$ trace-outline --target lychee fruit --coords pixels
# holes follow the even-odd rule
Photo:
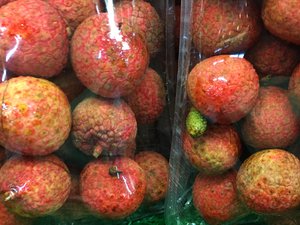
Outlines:
[[[158,119],[162,112],[165,106],[166,102],[166,96],[164,84],[162,79],[158,73],[154,69],[148,68],[145,74],[144,78],[138,87],[130,94],[124,97],[125,100],[131,108],[135,114],[136,119],[138,124],[149,124],[154,122]]]
[[[299,61],[300,53],[296,46],[275,37],[275,36],[268,34],[264,34],[255,45],[246,52],[245,57],[253,65],[260,77],[271,76],[290,76],[293,70]]]
[[[66,96],[56,85],[49,81],[41,78],[27,77],[20,76],[9,80],[0,84],[0,97],[2,101],[1,116],[0,143],[2,146],[11,151],[28,155],[46,155],[55,151],[64,143],[68,136],[71,129],[71,112],[70,105]]]
[[[299,125],[296,114],[294,113],[288,98],[287,91],[277,87],[270,86],[266,87],[262,87],[259,92],[259,96],[257,102],[249,114],[245,118],[242,124],[242,136],[245,143],[257,149],[274,148],[285,148],[294,142],[298,136],[299,132]]]
[[[66,26],[65,22],[56,9],[55,9],[46,2],[39,0],[18,0],[5,5],[0,8],[0,59],[7,69],[18,75],[27,75],[43,77],[51,77],[58,74],[63,69],[66,64],[67,60],[69,45]]]
[[[37,217],[53,213],[61,207],[68,197],[70,191],[71,179],[67,166],[57,157],[53,155],[41,157],[27,157],[15,156],[6,161],[0,170],[0,191],[4,197],[4,204],[13,212],[21,216],[28,217]]]
[[[80,181],[80,187],[82,199],[89,208],[98,215],[103,218],[114,219],[112,220],[124,218],[128,216],[137,210],[143,201],[146,191],[146,177],[142,168],[133,160],[129,158],[123,157],[108,161],[100,160],[93,161],[87,164],[81,174]]]
[[[203,173],[209,174],[213,174],[222,173],[231,168],[235,165],[241,153],[241,144],[239,136],[236,130],[233,126],[229,125],[213,125],[209,126],[205,133],[201,136],[197,138],[193,138],[185,131],[183,135],[183,150],[190,163],[196,168]]]
[[[153,6],[149,3],[145,1],[139,0],[131,1],[133,0],[124,0],[116,3],[115,8],[115,12],[118,22],[122,24],[123,29],[126,29],[127,31],[140,34],[145,39],[150,55],[153,56],[158,52],[159,52],[163,42],[164,36],[164,26],[157,12]]]
[[[115,100],[91,97],[84,100],[77,105],[73,112],[73,126],[72,128],[73,142],[76,147],[88,155],[92,155],[97,158],[103,151],[110,153],[108,155],[114,155],[118,152],[123,152],[127,149],[130,148],[135,140],[137,129],[137,123],[134,114],[129,106],[121,99]]]
[[[300,15],[299,11],[300,1],[298,0],[265,0],[262,7],[262,17],[264,24],[268,31],[274,35],[282,39],[293,43],[300,46],[300,31],[298,28],[300,25]]]
[[[220,55],[208,58],[202,61],[195,66],[189,74],[187,80],[187,94],[194,107],[213,122],[224,124],[234,123],[244,117],[251,109],[257,100],[259,88],[259,78],[252,65],[246,59],[225,55]]]
[[[237,180],[237,187],[239,195],[245,204],[253,211],[259,213],[279,213],[299,206],[300,202],[300,160],[292,154],[282,149],[267,149],[255,153],[245,160],[238,171]]]
[[[247,210],[239,200],[236,185],[236,178],[237,172],[232,170],[225,173],[226,174],[212,176],[200,175],[197,176],[193,185],[193,190],[192,194],[193,198],[193,203],[195,207],[204,219],[206,221],[213,225],[220,224],[227,221],[234,219],[238,216],[245,214]]]
[[[300,105],[300,62],[293,71],[289,81],[289,83],[288,87],[290,99],[293,105],[297,109],[299,109]]]
[[[146,175],[147,183],[147,187],[146,194],[144,200],[145,203],[152,204],[159,201],[164,199],[166,195],[168,189],[169,175],[169,165],[167,159],[161,154],[157,152],[148,150],[144,150],[136,154],[134,159],[144,171]]]
[[[193,4],[191,29],[191,33],[194,44],[197,50],[207,56],[219,54],[226,54],[238,52],[246,50],[254,44],[258,38],[261,31],[260,11],[254,1],[250,0],[245,0],[237,2],[234,0],[225,1],[213,0],[196,0]]]
[[[15,215],[10,212],[9,211],[3,204],[4,203],[0,202],[0,225],[22,225]]]
[[[81,82],[88,88],[95,93],[104,97],[114,98],[126,95],[135,90],[142,80],[149,63],[149,55],[145,44],[143,38],[138,35],[132,33],[124,32],[122,23],[116,24],[109,21],[108,13],[100,13],[102,14],[92,16],[83,21],[76,30],[72,38],[71,45],[71,58],[74,71]]]
[[[190,135],[194,138],[201,136],[206,131],[207,127],[207,120],[193,107],[192,106],[186,118],[186,129],[189,135]]]

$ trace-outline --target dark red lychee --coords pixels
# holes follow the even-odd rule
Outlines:
[[[157,152],[148,150],[144,150],[135,155],[134,159],[144,171],[146,175],[147,183],[147,188],[145,197],[143,202],[150,203],[154,203],[159,201],[165,198],[168,189],[169,173],[169,165],[167,160],[164,156]]]
[[[294,142],[298,136],[299,132],[299,125],[297,117],[293,110],[288,98],[287,91],[277,87],[270,86],[268,87],[262,87],[260,90],[258,99],[256,104],[243,122],[242,127],[242,136],[245,143],[257,149],[274,148],[285,148]]]
[[[244,203],[251,209],[259,213],[279,213],[299,206],[300,202],[300,160],[292,154],[284,150],[278,149],[268,149],[266,150],[260,151],[250,156],[241,166],[238,172],[237,179],[237,188],[240,196]]]
[[[300,12],[299,14],[300,0],[265,0],[262,7],[262,17],[265,27],[274,35],[284,40],[291,42],[295,44],[300,45],[300,29],[299,31],[300,23]]]
[[[122,99],[114,100],[90,97],[84,100],[76,106],[73,112],[73,126],[72,128],[73,142],[75,146],[85,153],[97,157],[104,151],[114,155],[117,153],[123,152],[127,149],[130,149],[135,140],[137,129],[137,123],[134,114],[128,105]]]
[[[193,40],[193,42],[197,50],[207,56],[219,54],[225,54],[243,51],[252,46],[258,38],[261,31],[261,24],[259,10],[254,1],[250,0],[245,0],[237,2],[234,0],[221,1],[217,0],[195,0],[193,5],[191,33]]]
[[[148,68],[145,74],[144,78],[140,84],[135,90],[135,91],[128,95],[124,97],[126,101],[131,108],[135,114],[137,122],[140,124],[147,124],[155,122],[158,118],[162,112],[166,103],[165,89],[164,84],[162,79],[156,71],[150,68]]]
[[[229,169],[235,165],[241,152],[241,145],[239,136],[236,130],[233,126],[227,125],[214,125],[209,127],[203,135],[197,138],[193,138],[185,131],[183,135],[183,148],[184,152],[188,159],[191,164],[200,171],[207,174],[213,174],[222,173]]]
[[[205,116],[217,123],[226,124],[232,123],[238,121],[248,113],[254,105],[257,99],[259,87],[258,77],[252,65],[246,59],[225,55],[220,55],[211,57],[200,62],[194,67],[188,76],[187,81],[187,93],[194,107],[198,110]]]
[[[21,216],[28,217],[36,217],[50,214],[60,208],[66,200],[70,192],[71,178],[67,167],[59,158],[53,155],[42,157],[26,157],[16,156],[9,159],[0,169],[0,192],[2,193],[4,200],[4,204],[13,212]]]
[[[196,178],[193,187],[193,202],[195,207],[203,217],[209,224],[216,225],[230,220],[247,212],[240,200],[239,201],[236,185],[236,171],[229,171],[226,173],[221,175],[209,176],[204,176],[199,174]]]
[[[38,0],[17,0],[6,5],[0,8],[0,59],[7,69],[18,75],[26,75],[45,77],[50,77],[58,74],[63,68],[66,65],[69,45],[67,34],[66,25],[63,19],[60,15],[57,10],[44,1]]]
[[[67,97],[56,85],[49,81],[41,78],[25,77],[20,76],[9,80],[0,84],[0,97],[2,101],[0,139],[0,144],[11,151],[28,155],[46,155],[55,151],[64,143],[68,136],[71,129],[71,109]]]
[[[80,183],[81,196],[86,205],[100,217],[112,219],[119,219],[124,218],[136,211],[143,201],[146,191],[146,177],[142,168],[133,160],[129,158],[117,158],[111,161],[99,160],[93,161],[86,165],[81,174]]]
[[[128,32],[124,32],[122,28],[122,23],[110,23],[108,17],[108,13],[100,13],[102,14],[92,16],[88,18],[78,26],[73,36],[71,43],[71,58],[74,70],[80,81],[93,92],[102,96],[112,98],[126,95],[133,91],[140,83],[148,66],[149,60],[149,55],[143,39],[138,35]]]

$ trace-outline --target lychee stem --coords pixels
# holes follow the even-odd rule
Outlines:
[[[118,180],[119,178],[119,177],[122,172],[123,171],[118,170],[117,166],[113,166],[109,168],[109,174],[112,176],[117,176]]]
[[[4,198],[5,196],[4,201],[6,201],[12,200],[16,197],[17,191],[17,190],[13,188],[9,191],[4,193]]]
[[[96,158],[98,158],[102,152],[103,151],[101,146],[96,146],[93,151],[93,156]]]

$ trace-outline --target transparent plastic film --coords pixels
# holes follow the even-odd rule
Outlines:
[[[223,1],[195,0],[181,3],[181,21],[175,113],[170,160],[170,180],[165,212],[167,224],[271,224],[298,223],[300,199],[299,186],[300,182],[299,171],[300,167],[299,154],[299,100],[297,92],[297,77],[299,69],[299,47],[295,38],[296,28],[291,28],[288,36],[284,27],[298,20],[289,14],[293,12],[288,1]],[[284,22],[279,19],[283,15],[288,19]],[[280,22],[282,27],[277,27]]]

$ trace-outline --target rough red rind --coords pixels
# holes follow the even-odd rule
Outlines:
[[[10,2],[15,1],[13,0],[0,0],[0,7]]]
[[[28,155],[46,155],[55,151],[64,143],[68,136],[71,129],[71,109],[67,97],[56,85],[49,81],[41,78],[27,77],[19,77],[13,78],[0,84],[0,96],[2,106],[1,113],[0,145],[11,151]]]
[[[245,0],[237,2],[234,0],[221,1],[217,0],[196,0],[193,5],[191,33],[193,40],[193,42],[197,50],[207,56],[219,54],[224,54],[237,52],[248,49],[250,47],[255,43],[259,36],[261,29],[260,12],[254,1],[250,0]]]
[[[300,102],[300,65],[299,63],[293,71],[289,81],[289,87],[288,85],[289,94],[291,98],[293,104],[295,104],[297,108],[299,108]]]
[[[242,124],[242,136],[245,143],[257,149],[274,148],[285,148],[295,141],[299,134],[299,122],[296,115],[293,110],[288,98],[287,91],[278,87],[270,86],[268,87],[262,87],[259,92],[259,96],[257,102],[249,114],[245,118]]]
[[[187,79],[187,93],[190,100],[196,109],[214,122],[222,124],[228,124],[238,121],[248,113],[254,105],[257,99],[259,88],[259,79],[252,65],[246,60],[242,58],[234,57],[227,55],[220,55],[211,57],[202,61],[195,66],[190,73]]]
[[[241,153],[241,144],[239,136],[236,130],[233,126],[227,125],[211,125],[206,131],[203,135],[198,138],[193,138],[185,131],[183,135],[183,149],[186,156],[191,164],[201,172],[207,174],[215,174],[222,173],[234,166],[238,159]]]
[[[47,3],[39,0],[17,0],[6,5],[0,8],[0,26],[1,30],[0,35],[0,60],[4,63],[7,69],[18,75],[26,75],[45,77],[50,77],[58,74],[64,67],[66,65],[69,47],[69,43],[67,35],[67,31],[65,22],[58,12]]]
[[[299,31],[300,23],[300,15],[299,10],[300,4],[300,0],[265,0],[262,7],[262,17],[265,27],[274,35],[284,40],[291,42],[295,44],[300,45],[300,29]]]
[[[154,203],[159,201],[165,198],[168,189],[169,173],[169,165],[167,160],[164,156],[157,152],[148,150],[144,150],[135,155],[134,159],[144,171],[146,175],[147,181],[147,187],[146,194],[144,200],[145,203]]]
[[[221,222],[229,221],[230,220],[245,213],[246,213],[246,209],[240,201],[238,197],[236,186],[236,171],[230,171],[224,174],[213,176],[204,176],[199,174],[196,178],[193,187],[193,203],[195,207],[203,217],[210,224],[221,224]]]
[[[241,166],[238,172],[237,179],[237,187],[239,195],[245,204],[251,209],[259,213],[279,213],[299,206],[300,202],[300,160],[292,154],[284,150],[278,149],[268,149],[266,150],[260,151],[250,156]]]
[[[108,151],[111,155],[122,154],[128,152],[135,147],[135,139],[137,131],[137,123],[133,112],[126,102],[120,99],[114,100],[90,97],[84,100],[77,105],[73,112],[73,126],[72,128],[73,142],[76,147],[86,154],[96,156],[100,155],[102,151]]]
[[[149,63],[149,55],[143,39],[138,34],[127,33],[122,31],[122,24],[109,24],[108,13],[100,13],[102,14],[92,16],[83,21],[76,30],[72,38],[71,45],[71,58],[73,67],[79,80],[88,88],[95,93],[104,97],[113,98],[126,95],[135,90],[142,80]]]
[[[140,84],[135,90],[135,91],[128,95],[124,97],[125,100],[131,108],[135,114],[136,118],[138,124],[149,124],[155,122],[158,118],[162,112],[166,103],[165,89],[164,84],[162,79],[156,71],[150,68],[148,68],[145,74],[144,78]]]
[[[132,0],[124,0],[116,3],[115,8],[115,12],[118,22],[122,23],[123,28],[130,32],[138,33],[143,36],[146,42],[150,55],[153,56],[159,51],[162,45],[164,37],[164,26],[156,10],[150,3],[140,0],[130,1]]]
[[[71,180],[69,172],[65,164],[60,159],[53,155],[42,157],[26,157],[16,156],[9,159],[0,169],[0,192],[3,194],[10,191],[12,187],[19,189],[15,197],[4,202],[5,205],[13,212],[21,216],[28,217],[36,217],[50,214],[59,209],[67,199],[70,191]]]
[[[15,215],[8,211],[8,210],[2,203],[1,201],[0,203],[0,225],[22,225],[22,224],[18,222],[17,217],[16,219]]]
[[[117,158],[111,161],[99,160],[93,161],[86,165],[81,174],[80,183],[81,196],[86,205],[93,211],[101,217],[112,219],[119,219],[124,218],[136,211],[143,201],[146,191],[146,177],[142,168],[132,159],[123,157],[124,158]],[[112,166],[116,166],[119,171],[123,171],[119,175],[119,177],[110,175],[109,170]]]

